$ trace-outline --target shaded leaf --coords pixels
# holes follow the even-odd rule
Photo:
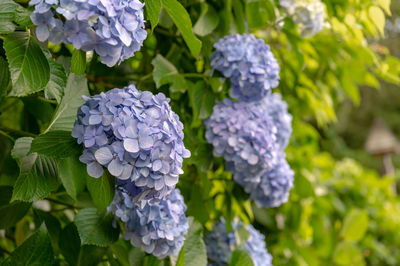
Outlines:
[[[48,50],[42,49],[48,61],[50,68],[50,77],[49,81],[44,90],[45,96],[48,99],[54,99],[59,103],[60,103],[63,96],[67,81],[67,77],[63,66],[55,62],[50,53]]]
[[[145,7],[146,17],[150,20],[152,31],[156,27],[159,21],[159,17],[161,12],[162,5],[161,4],[161,0],[145,0]]]
[[[156,84],[157,88],[161,87],[163,85],[170,84],[170,88],[171,92],[184,92],[188,87],[186,80],[181,76],[173,64],[166,59],[162,55],[157,55],[152,61],[152,65],[154,66],[153,73],[153,77]]]
[[[55,130],[56,131],[51,131],[37,137],[32,141],[31,148],[31,152],[36,152],[45,156],[53,158],[65,158],[70,156],[79,154],[81,151],[81,147],[77,144],[76,140],[72,137],[70,132],[65,131],[61,131]]]
[[[64,187],[69,195],[76,201],[79,194],[84,190],[86,183],[86,179],[88,176],[85,165],[79,161],[78,156],[73,156],[60,160],[58,164],[59,176],[61,180]]]
[[[50,78],[50,69],[47,60],[40,47],[33,38],[31,34],[27,32],[15,32],[4,37],[4,46],[9,64],[10,74],[11,72],[11,78],[13,85],[12,91],[10,93],[11,96],[25,96],[44,89]]]
[[[72,73],[68,77],[67,83],[61,103],[58,108],[46,132],[50,130],[58,130],[71,131],[76,118],[77,113],[77,109],[85,102],[82,97],[84,95],[89,96],[86,79],[84,75],[78,76]]]
[[[77,213],[75,217],[74,222],[77,228],[82,244],[93,245],[104,247],[106,247],[117,240],[119,235],[119,228],[115,228],[112,224],[114,219],[113,215],[109,213],[105,214],[98,214],[97,209],[93,208],[87,208],[81,210]]]
[[[87,187],[94,203],[98,210],[105,210],[110,204],[114,196],[114,178],[106,172],[99,178],[94,178],[87,175],[86,180]]]
[[[86,54],[85,52],[81,50],[76,49],[72,51],[71,65],[70,72],[74,73],[78,75],[85,73],[86,67]]]
[[[28,211],[31,205],[30,203],[22,202],[17,202],[9,203],[10,199],[11,199],[13,187],[9,186],[0,186],[0,213],[3,215],[0,215],[0,229],[7,229],[7,228],[15,225],[19,220],[23,218]]]
[[[202,12],[194,27],[193,28],[193,32],[198,35],[203,37],[211,33],[215,30],[219,23],[219,17],[217,13],[213,7],[210,5],[204,4],[202,5],[203,9]]]

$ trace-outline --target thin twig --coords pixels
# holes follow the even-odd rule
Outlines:
[[[49,197],[45,199],[49,201],[57,204],[66,206],[73,209],[77,209],[79,207],[63,202],[56,199],[50,198]]]
[[[14,143],[15,141],[15,139],[5,132],[1,130],[0,129],[0,134],[6,137]]]
[[[58,104],[57,101],[49,99],[47,99],[41,96],[38,96],[37,99],[43,102],[51,103],[52,104],[56,104],[56,105]]]

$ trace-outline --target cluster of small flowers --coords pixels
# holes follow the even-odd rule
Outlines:
[[[137,247],[143,247],[146,252],[151,253],[160,259],[170,255],[177,255],[184,244],[185,236],[188,230],[188,223],[185,215],[186,207],[183,198],[178,189],[174,189],[171,193],[167,195],[165,199],[155,203],[150,200],[143,200],[136,202],[134,198],[124,191],[117,190],[113,201],[107,210],[113,213],[125,223],[125,228],[124,239],[130,240],[131,244]]]
[[[319,0],[280,0],[280,5],[284,8],[286,13],[293,18],[294,23],[298,25],[298,29],[300,33],[303,37],[310,37],[316,34],[322,30],[324,25],[325,17],[324,4]]]
[[[210,262],[210,266],[228,265],[232,252],[239,242],[236,238],[235,232],[227,232],[225,221],[223,220],[215,224],[213,230],[205,236],[205,240],[208,258]],[[268,252],[265,243],[265,237],[255,229],[252,225],[248,225],[246,228],[250,234],[249,238],[243,245],[253,261],[254,266],[268,266],[272,265],[272,256]],[[234,230],[238,230],[242,226],[243,226],[241,222],[237,223],[233,222],[232,225]]]
[[[37,26],[36,30],[37,38],[41,41],[49,40],[50,42],[57,43],[63,41],[64,43],[71,44],[77,49],[88,51],[95,50],[100,57],[102,62],[110,67],[124,60],[133,56],[135,52],[139,50],[147,36],[144,24],[143,8],[144,4],[137,0],[125,1],[127,0],[31,0],[29,4],[35,8],[31,15],[32,22]]]
[[[190,157],[190,153],[183,145],[183,126],[178,117],[171,109],[168,98],[162,93],[155,95],[147,91],[142,92],[137,90],[133,84],[122,89],[113,89],[90,98],[84,97],[86,101],[78,110],[77,117],[72,133],[79,143],[84,145],[84,150],[79,160],[87,165],[87,170],[89,175],[96,178],[100,177],[104,171],[103,167],[107,168],[109,173],[116,178],[116,193],[113,201],[108,210],[112,212],[124,222],[126,227],[125,238],[129,239],[133,245],[143,247],[146,251],[160,258],[178,253],[183,244],[188,225],[185,215],[186,207],[179,191],[175,188],[179,175],[183,173],[182,166],[183,158]]]
[[[211,117],[205,121],[206,131],[206,140],[214,146],[214,156],[224,156],[228,170],[232,172],[235,181],[242,186],[259,205],[265,207],[276,207],[287,201],[293,181],[293,172],[286,161],[284,150],[288,143],[292,130],[291,125],[292,117],[287,110],[287,105],[282,99],[281,95],[277,93],[269,93],[261,92],[259,85],[251,82],[240,88],[240,95],[248,95],[245,90],[249,90],[254,97],[245,97],[239,96],[237,102],[229,99],[224,100],[215,105]],[[251,48],[248,54],[246,49],[256,43],[258,47],[266,46],[262,40],[256,39],[251,35],[236,35],[226,37],[215,45],[217,49],[212,56],[212,66],[221,72],[235,84],[235,78],[243,73],[262,73],[266,75],[260,75],[258,81],[275,85],[267,87],[269,91],[278,85],[279,77],[279,67],[274,59],[270,59],[271,64],[265,64],[265,58],[274,57],[269,49],[259,49],[257,53]],[[232,96],[239,95],[234,92]],[[235,91],[234,85],[231,90]],[[242,56],[243,52],[247,56]]]
[[[211,57],[211,64],[212,68],[217,70],[223,74],[226,78],[230,78],[232,87],[231,96],[237,98],[241,101],[253,101],[258,100],[269,94],[273,88],[277,87],[279,83],[279,73],[280,69],[276,59],[270,50],[270,48],[263,40],[254,38],[254,35],[248,34],[241,35],[237,34],[224,37],[214,44],[215,50]]]

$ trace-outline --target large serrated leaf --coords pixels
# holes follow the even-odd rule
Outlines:
[[[46,57],[50,67],[50,78],[44,90],[45,96],[48,99],[55,99],[59,104],[64,94],[64,90],[66,86],[67,81],[67,77],[64,68],[61,64],[56,63],[54,59],[51,56],[50,52],[46,49],[42,49]]]
[[[62,158],[66,158],[75,155],[79,154],[81,151],[81,147],[77,144],[76,140],[72,137],[70,132],[65,131],[61,131],[55,130],[56,131],[51,131],[37,137],[32,141],[31,148],[31,152],[36,152],[40,154],[44,155],[48,157],[61,159]]]
[[[176,0],[162,0],[164,8],[174,22],[181,34],[185,42],[189,48],[193,56],[197,58],[200,52],[202,44],[200,40],[197,39],[193,33],[192,28],[192,23],[189,15],[184,7]]]
[[[119,233],[119,228],[115,228],[112,224],[114,219],[113,215],[109,213],[105,214],[98,214],[97,209],[93,208],[88,208],[80,210],[75,217],[74,222],[78,230],[79,235],[81,240],[81,244],[94,245],[98,246],[105,247],[114,242],[118,239]]]
[[[82,97],[84,95],[89,96],[86,79],[84,75],[78,76],[72,73],[68,77],[67,83],[61,103],[58,108],[55,114],[53,119],[48,128],[45,132],[52,130],[56,130],[71,131],[73,127],[74,121],[76,120],[77,110],[81,105],[85,102]]]
[[[183,247],[179,255],[178,260],[176,266],[200,266],[207,265],[207,258],[206,249],[205,245],[203,241],[202,226],[197,222],[193,220],[193,217],[189,217],[189,230],[186,236],[186,239]]]
[[[5,49],[9,65],[13,87],[10,93],[11,96],[25,96],[44,89],[50,78],[50,69],[47,60],[40,47],[29,32],[16,32],[6,36],[4,39],[4,49]]]
[[[84,190],[86,183],[86,178],[89,178],[84,164],[80,162],[76,156],[73,156],[59,161],[58,165],[59,175],[63,185],[69,195],[75,200],[77,200],[77,196]]]
[[[51,245],[51,241],[46,228],[43,224],[41,227],[10,255],[7,260],[3,261],[2,266],[27,265],[53,265],[54,261],[54,253]]]
[[[14,20],[15,16],[15,12],[18,6],[17,4],[10,0],[4,0],[1,2],[0,9],[0,33],[4,34],[13,32],[15,29],[15,25],[12,21]]]
[[[86,180],[87,187],[94,203],[98,210],[104,210],[108,207],[112,200],[115,192],[114,187],[114,178],[105,171],[103,175],[99,178],[94,178],[87,175]]]

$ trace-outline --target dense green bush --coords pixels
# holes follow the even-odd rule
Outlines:
[[[96,53],[78,51],[71,45],[38,42],[30,16],[32,9],[25,0],[18,1],[4,0],[0,6],[0,180],[0,257],[5,265],[37,264],[104,265],[205,265],[206,255],[202,236],[223,216],[228,225],[236,216],[265,234],[267,246],[275,265],[396,265],[400,259],[400,200],[392,190],[394,177],[381,179],[375,171],[365,169],[358,162],[346,158],[337,160],[320,148],[321,134],[329,123],[336,122],[335,110],[340,103],[349,98],[357,105],[360,101],[359,86],[380,87],[380,80],[399,84],[400,60],[388,54],[378,40],[384,35],[385,17],[390,15],[390,0],[324,0],[327,23],[321,32],[312,37],[301,37],[292,17],[284,12],[276,0],[182,0],[145,0],[145,15],[148,37],[135,56],[112,68],[103,65]],[[184,197],[191,226],[179,258],[166,258],[161,262],[118,237],[121,229],[112,227],[112,216],[102,211],[110,204],[114,193],[114,182],[107,174],[97,180],[86,176],[86,169],[78,160],[81,149],[69,135],[79,106],[83,103],[81,95],[94,95],[112,88],[121,88],[133,82],[139,90],[164,93],[171,98],[171,106],[184,125],[185,145],[191,152],[191,158],[184,160],[184,172],[177,185]],[[294,185],[288,202],[278,208],[268,209],[257,208],[240,186],[232,182],[232,174],[225,170],[223,159],[212,157],[212,146],[205,141],[203,121],[211,115],[214,103],[229,96],[229,85],[210,70],[210,58],[214,43],[227,34],[251,32],[269,44],[281,67],[279,91],[287,102],[293,118],[293,134],[286,152],[288,161],[295,173]],[[54,141],[41,137],[51,129],[65,131]]]

